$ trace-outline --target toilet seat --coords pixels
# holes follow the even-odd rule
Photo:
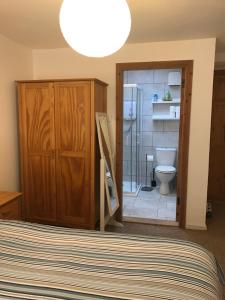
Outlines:
[[[155,170],[156,172],[160,173],[164,173],[169,174],[174,173],[176,172],[176,168],[172,166],[157,166]]]

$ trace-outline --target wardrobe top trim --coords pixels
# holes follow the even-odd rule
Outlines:
[[[15,82],[18,83],[33,83],[40,82],[38,83],[44,82],[42,83],[47,82],[66,82],[83,81],[94,81],[94,82],[104,86],[108,86],[108,84],[98,79],[94,78],[81,78],[77,79],[77,78],[75,79],[48,79],[32,80],[19,80]]]

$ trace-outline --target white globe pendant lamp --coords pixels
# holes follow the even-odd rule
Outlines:
[[[129,35],[131,27],[131,16],[128,4],[127,4],[126,0],[64,0],[61,6],[59,20],[62,33],[66,41],[74,50],[83,55],[90,57],[102,57],[110,55],[119,50],[125,43]]]

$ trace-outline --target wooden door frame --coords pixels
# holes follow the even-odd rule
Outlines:
[[[177,211],[177,220],[179,223],[180,227],[185,228],[186,222],[186,213],[187,191],[188,162],[189,144],[190,119],[191,107],[192,86],[193,64],[193,60],[185,60],[181,61],[170,61],[150,62],[120,63],[116,64],[116,176],[118,195],[120,202],[120,206],[117,213],[117,220],[122,222],[123,194],[122,188],[123,174],[123,121],[123,76],[125,71],[138,70],[163,69],[182,69],[181,101],[180,123],[179,136],[178,168],[178,174],[179,174],[177,182],[177,197],[179,205],[179,211]]]

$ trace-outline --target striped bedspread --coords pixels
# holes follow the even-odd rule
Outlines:
[[[61,228],[13,221],[0,221],[0,299],[39,299],[43,300],[50,299],[74,299],[78,300],[121,299],[133,299],[137,300],[148,299],[205,300],[222,299],[220,294],[221,288],[217,272],[217,267],[215,259],[209,252],[198,245],[189,242],[159,238],[122,235],[81,230]]]

